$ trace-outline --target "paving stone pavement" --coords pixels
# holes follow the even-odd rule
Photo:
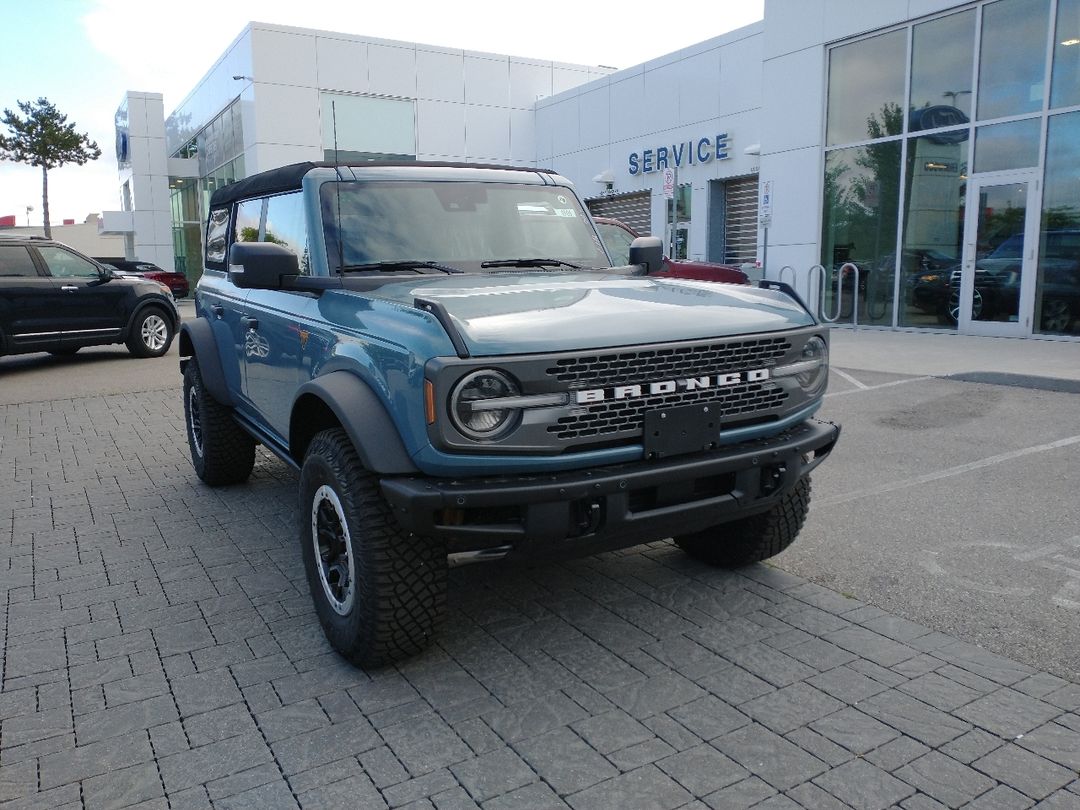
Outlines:
[[[198,482],[188,463],[180,399],[172,390],[0,406],[0,573],[3,679],[0,694],[0,806],[7,808],[403,808],[432,810],[538,808],[906,808],[1080,808],[1080,687],[763,565],[729,573],[701,566],[665,542],[559,564],[531,568],[475,567],[452,571],[449,622],[430,651],[396,667],[366,673],[342,662],[326,644],[311,608],[294,531],[296,477],[284,464],[262,454],[250,484],[213,491]]]

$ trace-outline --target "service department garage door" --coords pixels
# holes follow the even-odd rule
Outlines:
[[[730,179],[724,182],[724,241],[723,262],[737,264],[754,261],[757,257],[758,215],[758,175],[751,175],[746,177]]]
[[[592,215],[618,219],[630,227],[640,235],[651,235],[651,208],[650,191],[613,196],[607,196],[586,200],[586,204]]]

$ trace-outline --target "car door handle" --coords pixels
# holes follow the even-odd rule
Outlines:
[[[222,305],[212,305],[210,309],[214,316],[219,319],[223,317],[225,310]]]
[[[63,291],[71,292],[79,290],[78,286],[72,285],[64,285],[59,288]]]
[[[248,316],[241,316],[240,321],[241,325],[245,328],[253,331],[258,329],[258,319]]]

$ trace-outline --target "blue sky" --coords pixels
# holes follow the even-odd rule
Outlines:
[[[101,146],[102,158],[84,166],[67,166],[49,172],[50,218],[53,224],[120,207],[114,148],[113,115],[126,90],[163,92],[166,113],[172,111],[251,18],[259,21],[575,63],[628,67],[761,19],[765,0],[683,0],[667,20],[659,18],[669,6],[657,2],[509,4],[502,0],[412,0],[405,15],[398,4],[333,0],[263,0],[257,6],[225,0],[203,6],[153,0],[2,0],[0,31],[0,109],[16,107],[16,102],[46,97]],[[27,224],[26,206],[33,206],[30,224],[41,225],[41,170],[0,161],[0,216],[15,214],[19,225]]]

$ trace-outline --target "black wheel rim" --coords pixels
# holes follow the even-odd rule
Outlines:
[[[324,485],[317,490],[312,500],[311,513],[311,534],[315,559],[323,592],[331,608],[340,615],[347,615],[352,608],[355,591],[355,566],[351,548],[351,540],[342,505],[337,495],[331,487]]]
[[[194,385],[191,385],[188,395],[188,419],[193,448],[199,457],[203,458],[203,431],[199,406],[199,399],[198,394]]]

